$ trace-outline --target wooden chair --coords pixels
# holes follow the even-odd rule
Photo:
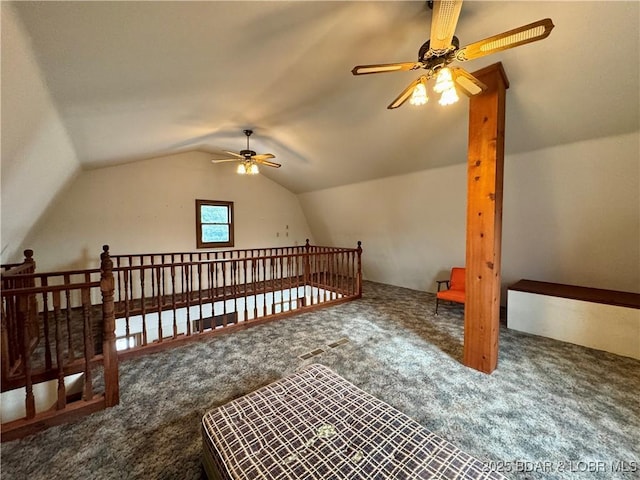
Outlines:
[[[437,280],[436,306],[435,315],[438,314],[439,299],[465,304],[465,279],[466,273],[464,267],[453,267],[451,270],[450,279],[446,280]],[[446,284],[447,290],[441,290],[442,284]]]

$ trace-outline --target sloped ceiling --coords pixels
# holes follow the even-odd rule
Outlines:
[[[416,60],[419,48],[429,35],[431,12],[424,2],[271,2],[18,2],[14,5],[32,41],[35,56],[84,169],[196,149],[219,155],[224,150],[238,151],[245,146],[244,128],[254,128],[251,147],[260,153],[273,152],[283,167],[278,170],[262,168],[264,174],[294,192],[304,192],[466,161],[467,99],[445,109],[433,101],[421,108],[406,106],[390,112],[385,106],[419,73],[405,72],[355,77],[349,72],[354,65]],[[507,95],[507,154],[639,130],[639,40],[640,4],[636,2],[494,2],[466,1],[455,33],[463,45],[549,16],[557,27],[545,40],[467,63],[470,72],[501,60],[511,83]]]

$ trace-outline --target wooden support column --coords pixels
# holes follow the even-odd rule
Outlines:
[[[499,330],[501,273],[501,254],[505,115],[505,100],[508,81],[501,63],[496,63],[472,74],[488,87],[487,91],[470,99],[469,126],[466,251],[466,293],[464,335],[464,365],[489,374],[497,367]]]

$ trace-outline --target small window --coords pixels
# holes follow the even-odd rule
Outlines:
[[[234,247],[233,210],[233,202],[202,200],[196,200],[196,230],[197,248]]]

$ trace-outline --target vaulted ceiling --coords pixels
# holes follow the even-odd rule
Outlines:
[[[283,167],[278,170],[263,168],[263,173],[294,192],[302,192],[466,161],[467,99],[445,108],[432,101],[423,107],[404,106],[392,112],[385,107],[420,73],[404,72],[355,77],[349,71],[358,64],[416,61],[419,47],[429,36],[431,13],[425,2],[329,2],[216,1],[210,2],[17,2],[14,6],[30,38],[37,62],[84,169],[199,149],[220,157],[221,151],[245,148],[244,128],[255,129],[251,147],[259,153],[273,152]],[[550,16],[556,27],[547,39],[466,63],[470,72],[501,60],[508,76],[506,153],[522,152],[592,138],[639,130],[639,2],[465,1],[456,32],[462,45]]]

